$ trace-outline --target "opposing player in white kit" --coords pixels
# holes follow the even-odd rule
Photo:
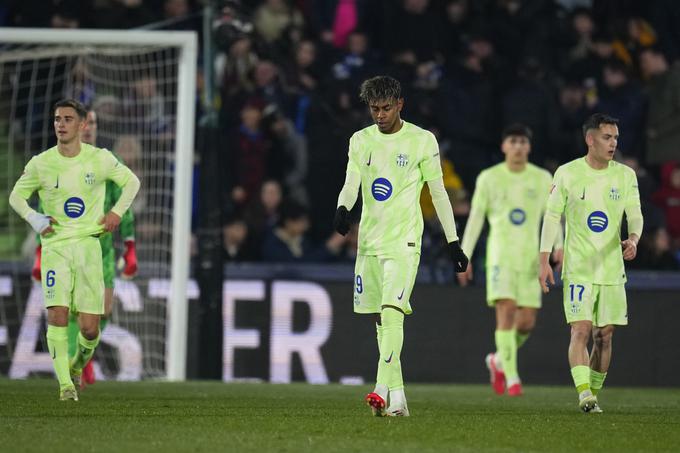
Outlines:
[[[353,303],[355,313],[375,314],[378,345],[380,355],[375,390],[366,396],[366,401],[375,415],[410,416],[405,397],[400,358],[403,342],[403,330],[404,316],[412,312],[410,301],[419,263],[423,222],[419,199],[422,186],[427,182],[436,211],[444,230],[456,272],[465,272],[468,261],[459,244],[451,205],[443,183],[438,144],[433,134],[399,118],[404,103],[399,82],[391,77],[379,76],[364,81],[360,90],[360,97],[368,106],[375,124],[356,132],[350,139],[346,179],[338,200],[334,226],[341,235],[349,231],[349,212],[355,204],[361,185],[363,205],[359,231],[358,255],[356,261]],[[389,396],[390,407],[385,410]]]
[[[501,396],[507,390],[508,396],[519,396],[523,392],[517,365],[517,351],[528,338],[535,325],[537,312],[541,305],[541,288],[536,278],[539,268],[539,244],[540,226],[552,178],[549,172],[528,162],[532,133],[528,127],[520,124],[514,124],[504,128],[501,146],[505,161],[485,170],[478,176],[469,216],[462,243],[463,252],[470,258],[487,217],[490,226],[486,254],[487,305],[495,308],[496,316],[495,344],[497,351],[486,356],[486,363],[490,372],[492,388]],[[561,264],[563,235],[560,231],[556,236],[554,259]],[[459,281],[464,287],[472,277],[472,265],[467,271],[458,275]]]

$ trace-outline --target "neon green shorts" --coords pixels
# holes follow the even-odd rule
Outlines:
[[[114,288],[115,270],[115,251],[113,245],[113,239],[111,234],[105,234],[100,237],[99,241],[101,246],[102,254],[103,272],[104,284],[105,288]]]
[[[52,244],[47,247],[43,246],[41,264],[42,285],[45,307],[64,306],[73,312],[79,312],[93,314],[104,314],[104,287],[102,271],[102,256],[101,247],[98,239],[94,237],[87,237],[71,241],[65,241]]]
[[[534,308],[539,309],[542,304],[540,283],[538,279],[538,274],[529,272],[520,272],[510,268],[494,265],[487,268],[486,288],[487,298],[487,305],[491,307],[495,306],[496,301],[502,299],[510,299],[515,301],[518,307]]]
[[[410,303],[410,299],[418,269],[420,254],[410,254],[396,257],[384,257],[369,255],[358,255],[356,261],[354,287],[354,312],[363,314],[380,313],[382,306],[386,305],[398,307],[406,314],[412,314],[412,309]]]
[[[591,322],[598,327],[609,325],[627,325],[627,302],[624,284],[616,285],[603,285],[574,281],[564,279],[564,307],[567,323],[586,320]]]

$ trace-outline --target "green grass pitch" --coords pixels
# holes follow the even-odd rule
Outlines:
[[[526,386],[523,398],[496,397],[487,385],[411,385],[406,388],[412,417],[408,418],[373,418],[362,400],[369,386],[241,384],[225,384],[212,382],[170,383],[153,382],[133,383],[100,382],[84,391],[79,402],[58,402],[55,380],[15,381],[1,379],[0,384],[0,452],[36,451],[54,453],[147,451],[236,452],[425,452],[429,451],[570,452],[680,451],[680,389],[605,388],[600,398],[605,414],[591,415],[578,412],[574,388]]]

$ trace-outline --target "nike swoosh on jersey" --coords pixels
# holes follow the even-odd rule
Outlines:
[[[398,296],[398,300],[402,300],[404,293],[404,289],[402,289],[402,291],[400,295]]]
[[[54,187],[56,189],[60,188],[59,187],[59,177],[57,174],[57,178],[56,183]]]
[[[369,154],[369,158],[366,165],[369,166],[371,165],[372,154]]]
[[[583,200],[585,199],[585,188],[584,188],[581,196],[580,199]]]

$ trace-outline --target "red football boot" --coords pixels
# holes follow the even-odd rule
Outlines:
[[[520,382],[518,382],[509,386],[507,390],[508,390],[508,395],[511,396],[522,396],[523,394],[522,386]]]
[[[505,392],[505,386],[506,382],[504,372],[496,367],[495,360],[495,353],[488,353],[485,359],[486,365],[490,373],[490,382],[495,393],[502,396]]]
[[[93,367],[92,358],[82,370],[82,381],[81,386],[87,385],[91,385],[95,383],[95,376]]]
[[[372,392],[367,394],[365,398],[367,405],[371,407],[374,416],[381,417],[385,415],[386,402],[379,394]]]

